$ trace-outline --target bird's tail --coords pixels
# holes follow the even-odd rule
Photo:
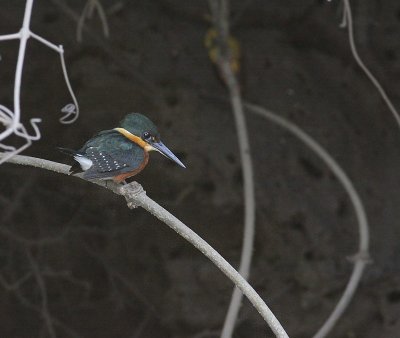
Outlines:
[[[57,147],[57,149],[63,153],[73,157],[74,157],[75,160],[75,157],[80,153],[70,148]],[[80,166],[78,162],[74,162],[69,171],[69,175],[77,173],[82,172],[81,166]]]
[[[57,149],[63,153],[71,156],[75,156],[78,152],[74,150],[69,148],[57,147]]]

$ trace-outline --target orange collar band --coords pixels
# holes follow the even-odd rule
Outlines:
[[[139,137],[131,133],[125,129],[123,128],[114,128],[114,129],[133,142],[138,145],[146,151],[151,151],[156,149],[153,147],[148,143],[143,140]]]

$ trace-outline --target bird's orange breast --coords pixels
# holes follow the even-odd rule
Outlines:
[[[118,175],[113,177],[113,179],[116,183],[120,183],[126,179],[128,178],[136,175],[143,170],[148,163],[149,157],[148,151],[147,153],[145,150],[144,155],[144,159],[140,166],[132,171]]]

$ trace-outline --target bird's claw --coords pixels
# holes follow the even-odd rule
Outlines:
[[[133,209],[139,207],[140,205],[138,202],[138,196],[143,193],[145,193],[144,189],[143,188],[138,182],[134,181],[130,183],[122,185],[119,188],[120,194],[124,196],[126,198],[127,204],[130,209]]]

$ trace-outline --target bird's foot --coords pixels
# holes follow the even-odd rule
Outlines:
[[[127,204],[130,209],[132,209],[136,208],[140,206],[140,195],[144,193],[145,195],[145,192],[143,188],[138,182],[134,181],[128,184],[124,180],[124,184],[119,187],[120,194],[124,196],[126,198]]]

